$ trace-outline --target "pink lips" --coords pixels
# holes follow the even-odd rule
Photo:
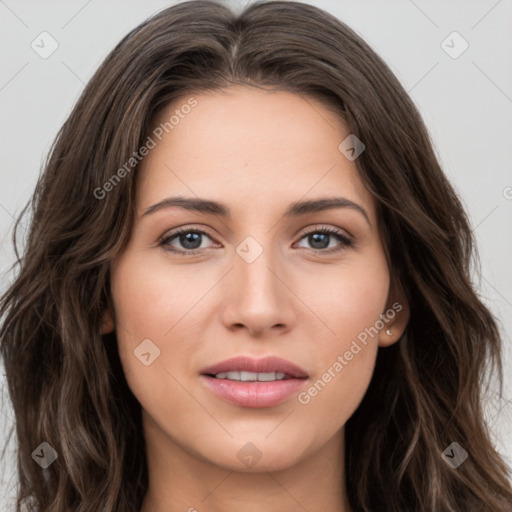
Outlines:
[[[291,377],[298,378],[305,378],[309,376],[303,369],[288,361],[277,357],[267,357],[260,359],[256,359],[241,356],[226,360],[201,371],[202,375],[214,375],[222,372],[233,371],[244,371],[260,373],[277,372],[285,373]]]
[[[209,390],[218,397],[236,405],[254,408],[275,406],[294,395],[304,384],[308,377],[307,373],[301,368],[289,361],[276,357],[267,357],[260,359],[255,359],[248,357],[237,357],[222,362],[207,368],[201,371],[201,378]],[[224,379],[217,379],[214,375],[231,371],[244,371],[258,373],[269,373],[273,372],[285,374],[285,379],[265,382],[255,381],[247,382]]]

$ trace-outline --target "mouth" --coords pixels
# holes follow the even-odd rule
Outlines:
[[[200,374],[218,378],[226,378],[230,380],[255,381],[282,380],[288,378],[307,378],[308,374],[299,366],[287,360],[272,356],[259,359],[255,359],[250,357],[240,356],[226,360],[202,370]]]
[[[266,382],[280,380],[286,380],[292,378],[291,376],[281,372],[263,372],[235,371],[230,371],[226,372],[220,372],[214,375],[210,374],[207,376],[213,377],[217,379],[225,379],[233,381],[252,382]]]
[[[202,380],[208,389],[217,397],[232,404],[244,407],[270,407],[280,404],[290,398],[300,390],[308,378],[308,374],[303,369],[291,362],[277,357],[268,357],[261,359],[255,359],[248,357],[236,357],[222,362],[202,370],[201,375]]]

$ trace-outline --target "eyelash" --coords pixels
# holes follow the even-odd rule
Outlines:
[[[213,240],[213,238],[205,231],[188,227],[177,229],[177,230],[161,238],[158,245],[170,252],[183,256],[199,254],[204,249],[182,250],[171,249],[169,243],[178,236],[191,233],[204,235]],[[305,238],[310,235],[320,233],[334,236],[341,243],[336,249],[308,249],[316,254],[320,253],[329,254],[337,253],[349,247],[353,246],[353,241],[341,232],[332,228],[317,228],[304,233],[299,240]]]

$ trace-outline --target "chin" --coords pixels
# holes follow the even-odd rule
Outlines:
[[[277,443],[262,439],[262,440],[234,442],[227,446],[219,446],[220,450],[216,449],[214,453],[203,454],[202,458],[210,463],[223,469],[235,472],[248,473],[273,472],[283,470],[291,467],[299,462],[301,457],[304,453],[304,445],[302,444],[296,446],[291,444],[284,447],[281,442]]]

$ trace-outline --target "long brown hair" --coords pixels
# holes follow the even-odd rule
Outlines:
[[[140,406],[128,387],[118,356],[115,333],[100,336],[103,311],[110,305],[109,264],[124,249],[133,223],[136,166],[113,183],[112,178],[145,142],[154,115],[174,99],[191,93],[242,85],[282,90],[320,99],[337,112],[366,148],[356,162],[362,180],[375,198],[392,277],[403,285],[412,312],[404,337],[392,347],[379,350],[375,374],[363,401],[346,426],[346,467],[348,495],[353,511],[511,512],[512,495],[506,466],[490,441],[482,410],[483,385],[491,368],[501,377],[500,336],[495,319],[479,299],[471,284],[470,267],[476,256],[467,215],[440,167],[418,111],[390,69],[355,32],[331,15],[310,5],[289,1],[257,2],[237,15],[221,4],[202,0],[180,3],[153,16],[123,38],[93,76],[55,140],[31,201],[18,220],[17,229],[25,212],[33,212],[24,251],[16,259],[17,276],[0,300],[1,350],[16,421],[18,477],[17,512],[24,505],[38,512],[139,512],[148,482]],[[468,459],[456,469],[445,462],[440,454],[454,441],[470,453]],[[35,463],[31,453],[44,441],[57,451],[59,457],[45,470]]]

